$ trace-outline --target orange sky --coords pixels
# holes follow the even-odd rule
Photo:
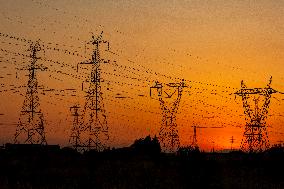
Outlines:
[[[233,146],[238,149],[241,141],[245,122],[240,98],[230,95],[239,89],[241,80],[245,80],[248,87],[263,87],[267,84],[269,77],[273,76],[272,88],[284,92],[283,80],[284,61],[284,1],[232,1],[228,0],[198,1],[95,1],[88,0],[72,1],[42,1],[36,0],[28,1],[14,0],[8,1],[0,0],[0,13],[1,33],[33,40],[41,39],[44,44],[78,52],[86,57],[90,57],[90,51],[84,52],[85,42],[90,40],[91,32],[97,34],[104,30],[104,38],[110,42],[111,49],[116,55],[106,52],[101,56],[116,62],[119,66],[112,64],[102,66],[102,76],[105,81],[102,85],[105,105],[108,117],[111,146],[128,146],[136,139],[150,134],[155,135],[159,130],[161,118],[159,102],[149,97],[149,89],[155,79],[164,82],[179,82],[176,77],[186,79],[191,87],[184,92],[177,117],[177,122],[182,146],[190,144],[194,124],[206,127],[218,126],[225,127],[220,129],[206,128],[198,129],[198,142],[203,149],[208,150],[212,148],[230,148],[229,140],[232,135],[236,140]],[[58,90],[41,96],[41,108],[45,115],[47,143],[67,145],[72,121],[68,107],[76,103],[84,104],[84,94],[81,90],[82,80],[57,72],[86,76],[88,71],[82,69],[79,73],[67,66],[62,67],[44,61],[40,62],[50,68],[48,71],[39,73],[39,82],[46,87]],[[24,99],[25,88],[21,87],[19,93],[1,92],[0,114],[0,143],[12,142],[21,107]],[[29,63],[29,59],[0,51],[0,83],[3,90],[27,84],[26,71],[19,71],[15,68],[21,68]],[[272,98],[268,121],[268,129],[271,145],[284,138],[283,119],[282,113],[284,109],[283,96],[277,94]],[[40,54],[48,59],[63,62],[74,67],[86,58],[67,55],[61,52],[47,50]],[[23,42],[0,36],[0,49],[27,54],[28,44]],[[70,91],[60,91],[60,89],[75,88],[77,97],[73,97]],[[130,98],[121,99],[115,98],[118,93]],[[161,77],[162,73],[173,79]],[[140,80],[130,79],[126,77],[136,77]],[[117,81],[122,82],[123,86],[119,85]]]

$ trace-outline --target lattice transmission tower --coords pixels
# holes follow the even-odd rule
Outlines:
[[[252,153],[253,152],[261,152],[269,148],[269,141],[266,122],[267,117],[271,98],[272,94],[279,92],[271,88],[272,77],[271,77],[267,86],[263,88],[247,88],[247,87],[242,80],[241,85],[241,89],[234,94],[242,97],[244,112],[246,116],[246,123],[242,141],[241,144],[241,150]],[[252,106],[248,101],[253,100]],[[260,97],[264,97],[262,101]],[[263,102],[262,106],[259,102]]]
[[[154,86],[150,88],[150,96],[152,96],[152,90],[156,90],[158,94],[158,98],[160,103],[160,107],[162,111],[162,120],[160,129],[159,134],[159,138],[158,136],[163,151],[171,152],[175,152],[179,149],[180,145],[179,137],[178,132],[176,120],[176,116],[183,91],[183,89],[187,86],[184,81],[183,79],[180,83],[172,83],[166,84],[166,86],[174,90],[171,92],[164,90],[163,85],[162,83],[156,82]],[[172,104],[166,104],[165,99],[166,98],[171,99],[174,95],[175,94],[176,94],[176,98]]]
[[[26,68],[19,69],[21,70],[29,70],[27,89],[24,102],[22,108],[16,130],[14,141],[15,144],[38,144],[45,145],[47,144],[45,134],[45,123],[43,114],[40,109],[40,105],[38,93],[37,71],[43,71],[48,69],[42,65],[37,65],[37,61],[41,58],[37,56],[37,53],[42,50],[39,41],[35,43],[31,44],[29,51],[31,51],[30,57],[31,61],[30,65]]]
[[[100,53],[100,48],[102,44],[107,44],[109,50],[109,43],[102,39],[103,32],[98,36],[92,36],[92,40],[88,44],[92,45],[94,49],[93,50],[92,56],[90,60],[80,63],[77,65],[83,64],[91,66],[91,70],[90,75],[87,81],[90,87],[85,91],[86,94],[85,99],[85,103],[83,111],[82,120],[82,127],[80,135],[81,146],[85,152],[86,151],[92,150],[101,151],[107,147],[107,143],[109,138],[107,120],[106,114],[103,101],[103,96],[101,84],[102,80],[101,75],[101,63],[109,63],[109,61],[102,59]]]
[[[80,116],[79,111],[80,107],[77,105],[73,105],[75,106],[70,107],[71,115],[72,115],[74,119],[73,118],[73,123],[71,131],[71,133],[70,137],[69,142],[74,149],[78,151],[80,147],[81,144],[80,137],[81,123],[79,118],[81,115]]]

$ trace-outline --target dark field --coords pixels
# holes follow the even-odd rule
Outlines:
[[[94,152],[83,155],[75,152],[69,149],[59,149],[54,151],[24,152],[6,151],[2,150],[0,154],[0,189],[7,189],[13,188],[18,189],[45,189],[49,188],[56,189],[99,188],[113,189],[124,188],[151,188],[155,189],[162,188],[255,188],[259,189],[264,188],[270,189],[279,188],[284,188],[284,157],[282,153],[245,154],[238,152],[226,154],[195,153],[181,156],[162,154],[135,153],[125,150],[110,151],[102,153],[98,153]]]

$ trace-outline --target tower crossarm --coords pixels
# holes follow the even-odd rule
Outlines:
[[[158,96],[161,97],[162,97],[162,95],[163,89],[162,91],[163,86],[161,82],[160,84],[157,80],[154,85],[155,86],[150,87],[150,95],[152,98],[152,90],[156,90],[158,92]]]
[[[248,88],[243,89],[245,88],[241,89],[234,93],[234,94],[239,96],[250,95],[256,94],[263,95],[276,93],[279,92],[271,88],[252,88],[248,89]]]
[[[182,82],[178,83],[168,83],[167,86],[171,87],[182,88],[189,87],[184,83],[183,79]]]

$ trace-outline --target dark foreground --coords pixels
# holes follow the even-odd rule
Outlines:
[[[143,189],[148,188],[158,189],[161,188],[255,188],[259,189],[264,188],[270,189],[279,188],[284,188],[284,155],[275,153],[269,154],[251,155],[239,153],[221,154],[213,154],[199,153],[181,156],[177,156],[162,154],[145,154],[122,152],[91,153],[82,155],[66,149],[64,150],[56,150],[52,152],[14,152],[0,151],[0,189],[66,189],[84,189],[95,188],[113,189],[128,188],[132,189],[139,188]]]

